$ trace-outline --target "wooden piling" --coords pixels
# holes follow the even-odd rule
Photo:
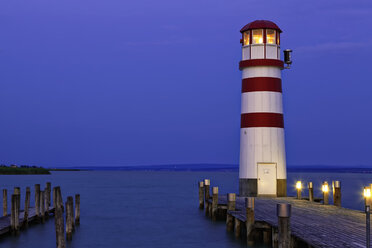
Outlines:
[[[249,197],[245,198],[246,217],[246,236],[247,244],[248,246],[252,246],[254,242],[254,240],[252,236],[252,231],[253,233],[255,219],[254,212],[254,198],[252,197]]]
[[[228,193],[227,196],[227,201],[228,199],[227,206],[227,210],[234,211],[235,211],[236,205],[236,194],[234,193]],[[234,229],[234,219],[231,215],[227,213],[226,218],[226,228],[228,232],[232,232]]]
[[[24,212],[23,226],[26,227],[28,226],[29,206],[30,208],[30,197],[31,193],[30,191],[30,187],[26,187],[25,203]]]
[[[18,195],[22,194],[21,193],[20,187],[14,187],[14,194]]]
[[[64,224],[63,213],[62,208],[60,202],[61,196],[59,195],[60,191],[59,192],[57,188],[55,191],[55,207],[56,205],[55,212],[55,220],[56,238],[56,242],[57,248],[66,248],[66,245],[64,233]]]
[[[39,203],[40,209],[40,217],[43,224],[45,221],[45,191],[40,191],[40,205]]]
[[[278,227],[278,247],[281,248],[288,248],[292,247],[291,244],[291,237],[290,224],[291,208],[291,204],[280,203],[278,204],[277,205]]]
[[[314,195],[313,188],[313,184],[314,183],[310,182],[308,184],[309,197],[309,201],[312,201],[310,202],[314,201]]]
[[[323,184],[322,188],[323,194],[323,203],[324,205],[328,205],[329,203],[329,187],[327,182],[325,181]]]
[[[46,183],[45,194],[45,200],[46,206],[45,204],[46,216],[48,219],[49,215],[49,209],[51,205],[51,183],[49,182]]]
[[[20,195],[16,194],[12,194],[11,199],[11,229],[12,233],[17,234],[19,234],[19,221],[20,203]]]
[[[35,184],[35,210],[37,218],[40,218],[40,184]]]
[[[215,221],[217,220],[218,201],[218,187],[213,187],[212,190],[212,220]]]
[[[204,186],[205,194],[204,192],[205,200],[205,204],[206,216],[209,216],[210,214],[210,210],[209,212],[210,206],[209,208],[210,203],[209,205],[210,193],[210,180],[208,179],[204,179]]]
[[[241,222],[238,218],[234,217],[234,230],[235,238],[240,238],[241,236]]]
[[[67,240],[71,240],[72,238],[72,234],[74,226],[73,221],[73,199],[70,195],[67,199],[65,206],[66,212],[66,238]]]
[[[3,189],[3,216],[7,216],[7,189]]]
[[[58,198],[57,204],[58,202],[62,210],[62,212],[64,212],[64,208],[63,199],[60,186],[57,187],[58,195],[57,194]]]
[[[341,207],[341,185],[340,181],[335,181],[334,184],[334,205],[340,207]]]
[[[53,187],[53,200],[52,198],[53,202],[53,208],[56,208],[56,203],[57,191],[57,187]]]
[[[199,209],[204,209],[204,182],[202,181],[201,180],[198,184],[199,188],[198,186],[199,190]]]
[[[80,194],[76,194],[75,197],[75,224],[78,225],[80,224]]]

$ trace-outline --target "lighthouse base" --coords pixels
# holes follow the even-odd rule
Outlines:
[[[239,181],[239,196],[248,197],[257,197],[257,190],[258,186],[257,183],[257,179],[250,179],[240,178]],[[279,197],[284,197],[286,196],[287,186],[286,179],[277,179],[276,181],[277,185],[276,186],[277,192],[276,196]]]

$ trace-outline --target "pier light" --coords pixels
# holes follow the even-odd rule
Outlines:
[[[371,188],[369,187],[365,187],[364,190],[364,197],[366,198],[370,198],[371,196]]]
[[[297,193],[297,199],[301,200],[301,193],[302,185],[301,181],[297,181],[296,185]]]
[[[296,189],[302,189],[302,185],[301,181],[297,181],[296,185]]]
[[[329,187],[327,182],[324,182],[322,186],[322,190],[324,193],[328,193],[329,191]]]
[[[326,181],[324,181],[322,186],[323,196],[323,203],[324,205],[328,205],[329,203],[329,189],[328,182]]]
[[[369,206],[369,208],[372,204],[371,204],[372,202],[371,195],[372,191],[371,193],[371,188],[369,187],[364,187],[363,195],[364,195],[365,202],[365,206]]]

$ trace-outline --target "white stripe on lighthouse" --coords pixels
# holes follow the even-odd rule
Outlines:
[[[285,155],[284,132],[283,128],[255,127],[257,128],[241,128],[241,135],[240,146],[244,149],[241,149],[240,154],[239,178],[257,178],[257,162],[263,163],[268,162],[268,163],[275,162],[277,163],[277,179],[286,179],[286,160]]]
[[[280,68],[272,66],[256,66],[252,67],[247,67],[242,69],[242,78],[262,77],[266,77],[281,78],[281,72]]]
[[[278,113],[283,113],[282,100],[282,94],[279,92],[257,91],[253,92],[246,92],[242,93],[241,106],[241,113],[267,112]]]

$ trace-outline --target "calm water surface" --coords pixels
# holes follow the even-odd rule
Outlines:
[[[242,242],[235,240],[233,236],[225,232],[225,224],[221,222],[214,223],[205,217],[203,212],[198,209],[197,181],[210,177],[212,185],[219,186],[220,194],[237,191],[238,185],[238,172],[199,172],[127,171],[83,171],[79,172],[54,172],[50,175],[18,176],[0,176],[1,187],[10,190],[15,186],[22,186],[22,209],[23,205],[25,186],[31,186],[31,203],[34,207],[34,184],[39,183],[44,187],[47,181],[52,182],[52,186],[61,185],[62,193],[65,202],[67,196],[81,193],[81,223],[73,235],[73,240],[68,243],[68,247],[82,248],[87,247],[205,247],[223,248],[246,247]],[[300,173],[288,173],[289,194],[294,195],[293,188],[296,180],[313,181],[315,194],[321,196],[320,185],[322,181],[340,180],[342,184],[342,202],[343,206],[360,210],[364,207],[361,192],[362,187],[372,182],[372,174]],[[55,241],[54,218],[43,225],[33,225],[18,237],[8,236],[0,239],[0,247],[19,248],[29,247],[46,248],[55,247]]]

